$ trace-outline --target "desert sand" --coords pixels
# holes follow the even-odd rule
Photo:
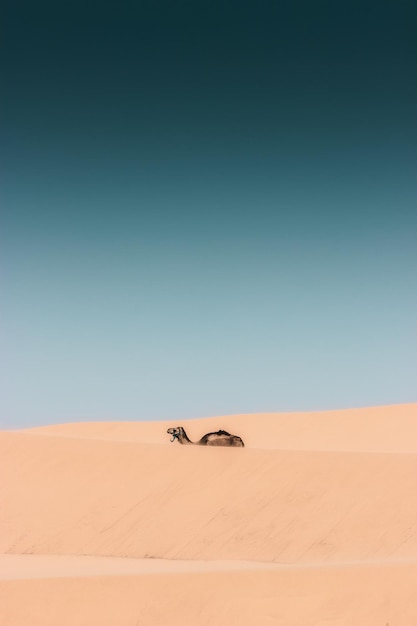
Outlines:
[[[254,626],[413,626],[417,621],[417,404],[323,412],[239,415],[183,421],[151,422],[73,423],[0,433],[0,625],[15,626],[111,626],[231,625]],[[182,424],[193,441],[212,430],[223,428],[244,438],[245,448],[211,448],[170,443],[166,428]]]

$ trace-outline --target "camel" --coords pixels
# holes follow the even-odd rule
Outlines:
[[[202,437],[199,441],[195,442],[191,441],[187,435],[183,427],[180,426],[175,428],[168,428],[167,433],[172,436],[171,442],[173,442],[177,439],[180,444],[187,445],[225,446],[234,447],[244,447],[243,440],[238,436],[232,435],[224,430],[208,433]]]

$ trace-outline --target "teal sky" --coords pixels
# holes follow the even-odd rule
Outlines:
[[[243,412],[315,410],[416,401],[417,235],[416,151],[417,129],[416,42],[411,26],[416,15],[412,3],[313,3],[259,3],[206,3],[197,11],[192,3],[138,2],[114,8],[105,2],[98,13],[86,4],[65,9],[50,5],[11,5],[6,12],[5,45],[8,61],[5,74],[6,95],[3,119],[3,196],[0,222],[1,404],[0,427],[16,427],[68,421],[112,419],[175,419]]]

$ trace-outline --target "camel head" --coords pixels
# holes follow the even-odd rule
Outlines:
[[[181,427],[177,427],[175,428],[169,428],[167,429],[167,433],[172,436],[172,437],[170,441],[174,443],[175,439],[179,439],[181,432]]]

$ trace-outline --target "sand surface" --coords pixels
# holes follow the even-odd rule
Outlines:
[[[239,415],[179,422],[73,423],[28,430],[0,432],[0,625],[79,626],[195,625],[370,626],[411,626],[417,623],[417,404],[312,413]],[[182,424],[192,439],[221,427],[245,439],[245,449],[205,448],[170,444],[165,428]]]

